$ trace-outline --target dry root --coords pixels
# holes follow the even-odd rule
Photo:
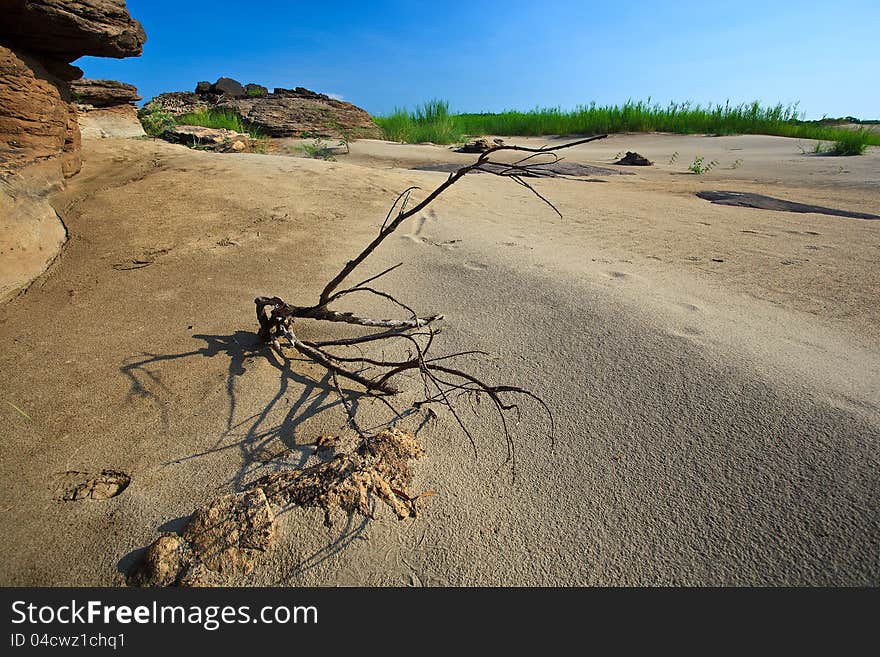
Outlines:
[[[375,436],[364,438],[354,452],[337,454],[332,460],[299,470],[285,470],[267,475],[254,483],[253,487],[263,489],[270,503],[282,506],[290,504],[306,507],[320,507],[325,511],[325,525],[332,525],[331,511],[338,508],[348,514],[358,513],[369,518],[374,518],[374,503],[377,498],[389,506],[399,519],[418,516],[418,501],[429,494],[410,497],[406,491],[413,478],[411,461],[419,458],[426,453],[413,434],[396,428],[383,429]]]

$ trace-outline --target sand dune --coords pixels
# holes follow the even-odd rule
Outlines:
[[[403,260],[407,265],[387,278],[386,289],[419,310],[446,315],[438,351],[489,350],[494,358],[472,366],[486,379],[526,386],[542,394],[557,416],[556,446],[551,451],[540,409],[528,407],[516,432],[517,478],[504,465],[504,442],[489,415],[465,413],[476,430],[478,460],[451,416],[409,418],[429,453],[418,463],[416,488],[437,490],[421,518],[399,522],[387,512],[368,524],[356,518],[325,530],[319,511],[294,509],[282,513],[278,543],[253,574],[229,582],[253,585],[387,585],[880,584],[880,269],[880,221],[714,205],[695,196],[699,190],[738,190],[858,212],[880,213],[880,151],[853,158],[804,156],[794,140],[757,136],[729,137],[618,135],[566,152],[569,161],[608,168],[617,153],[635,149],[658,164],[593,181],[545,180],[535,183],[561,210],[562,219],[520,186],[486,175],[465,178],[367,261],[371,272]],[[3,519],[1,582],[6,585],[123,584],[122,572],[159,531],[173,529],[200,503],[240,487],[280,465],[269,457],[284,450],[293,465],[314,457],[304,445],[321,432],[340,432],[346,417],[321,367],[298,359],[286,367],[256,343],[252,298],[265,293],[304,303],[314,301],[324,282],[374,234],[395,194],[411,184],[430,190],[447,175],[415,167],[473,160],[443,147],[359,140],[336,163],[279,156],[205,153],[150,140],[86,139],[83,172],[53,199],[72,237],[56,265],[26,293],[0,307]],[[103,501],[63,502],[52,498],[61,472],[128,472],[132,481],[122,494]],[[363,399],[357,412],[366,427],[388,419],[385,406]],[[697,154],[720,164],[700,177],[685,169]],[[326,327],[302,325],[309,337],[328,335]],[[548,140],[507,140],[532,145]]]

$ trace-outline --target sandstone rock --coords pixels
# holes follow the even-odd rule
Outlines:
[[[137,109],[133,102],[141,99],[133,85],[111,80],[82,79],[71,83],[71,94],[76,103],[78,124],[82,137],[136,137],[146,135],[137,115]]]
[[[231,109],[249,123],[265,134],[273,137],[310,136],[316,135],[339,138],[343,137],[343,132],[354,132],[358,137],[377,138],[381,137],[381,131],[366,111],[352,104],[327,98],[323,99],[312,96],[287,95],[279,96],[274,94],[264,98],[245,98],[230,100],[223,99],[218,103],[218,107]]]
[[[0,45],[0,167],[7,169],[23,166],[45,158],[58,156],[63,148],[67,137],[69,108],[65,91],[58,78],[53,75],[33,56],[14,52]]]
[[[381,138],[382,132],[366,111],[350,103],[332,99],[327,96],[301,88],[291,89],[276,88],[273,93],[262,96],[249,96],[246,89],[266,89],[257,85],[248,85],[241,97],[211,93],[175,92],[166,92],[150,100],[148,104],[176,116],[212,107],[232,111],[269,137],[321,136],[335,138],[351,137],[358,138]]]
[[[78,121],[80,132],[83,138],[105,138],[112,137],[129,138],[140,137],[146,134],[138,117],[136,106],[126,104],[111,107],[99,108],[78,108]]]
[[[0,301],[7,299],[18,287],[28,285],[52,262],[66,238],[66,229],[46,198],[48,193],[59,188],[63,179],[78,172],[81,165],[79,128],[76,111],[72,104],[69,82],[82,76],[82,70],[67,63],[83,55],[122,57],[140,54],[145,37],[142,27],[128,15],[124,0],[0,0],[0,152],[0,254]]]
[[[133,103],[141,99],[135,86],[121,82],[112,80],[84,79],[71,81],[71,97],[76,103],[98,107],[106,107]]]
[[[201,81],[196,84],[195,93],[202,95],[209,93],[211,89],[211,83],[207,81]]]
[[[47,194],[61,187],[62,174],[60,158],[56,157],[43,160],[13,172],[0,172],[0,302],[6,301],[20,289],[26,287],[49,266],[61,249],[67,238],[66,228],[47,198]]]
[[[211,86],[210,91],[215,94],[236,98],[246,96],[245,88],[237,81],[233,79],[225,77],[221,77]]]
[[[0,0],[0,13],[4,17],[0,27],[0,39],[30,52],[45,55],[52,59],[68,62],[85,55],[120,58],[140,55],[146,36],[142,26],[128,14],[125,0]]]
[[[172,141],[189,145],[199,145],[216,146],[227,142],[231,143],[242,138],[248,139],[247,136],[232,130],[220,128],[209,128],[201,126],[179,125],[168,129],[163,134],[163,138]]]

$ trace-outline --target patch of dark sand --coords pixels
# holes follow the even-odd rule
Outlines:
[[[880,216],[873,214],[843,210],[789,201],[759,194],[742,192],[724,191],[703,191],[695,193],[698,197],[716,204],[759,209],[803,213],[814,213],[869,220],[879,220]]]

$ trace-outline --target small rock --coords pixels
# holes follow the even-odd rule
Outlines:
[[[128,582],[130,586],[151,587],[167,587],[178,583],[182,575],[190,568],[193,558],[192,550],[188,543],[179,536],[169,533],[164,533],[147,548],[142,561],[129,575]]]
[[[242,141],[237,140],[232,143],[230,150],[237,152],[241,152],[245,151],[247,147]]]
[[[208,81],[201,81],[196,84],[195,93],[201,95],[205,95],[210,93],[212,84]]]
[[[653,163],[643,156],[635,152],[631,152],[627,151],[624,157],[613,163],[618,165],[641,166],[649,166]]]
[[[479,138],[466,143],[461,148],[457,149],[457,152],[470,153],[482,153],[492,148],[504,145],[503,139],[495,139],[490,143],[488,139],[483,138]]]

